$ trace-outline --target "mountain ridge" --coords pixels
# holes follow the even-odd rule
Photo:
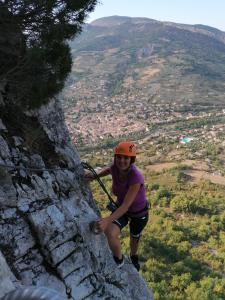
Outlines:
[[[111,25],[117,26],[123,24],[121,23],[126,23],[126,22],[135,24],[136,23],[158,23],[159,21],[152,19],[144,17],[134,17],[124,16],[120,16],[114,15],[116,16],[112,16],[100,18],[94,20],[90,23],[89,24],[93,26],[113,26]]]
[[[118,26],[124,23],[140,24],[141,23],[162,23],[169,26],[174,26],[180,28],[182,28],[188,30],[198,30],[204,34],[215,34],[215,39],[219,34],[223,36],[223,40],[225,43],[225,32],[217,28],[212,27],[212,26],[200,24],[192,24],[178,23],[170,21],[160,21],[153,19],[145,17],[135,17],[123,16],[113,15],[115,16],[111,16],[99,18],[94,20],[87,25],[96,26],[102,26],[102,27],[106,26],[110,27],[111,26]]]

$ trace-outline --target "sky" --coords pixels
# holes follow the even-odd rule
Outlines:
[[[211,26],[219,29],[225,31],[225,0],[99,0],[100,3],[96,6],[95,11],[90,14],[87,20],[88,23],[96,19],[103,17],[114,15],[136,17],[146,17],[160,21],[168,21],[187,24],[201,24]]]

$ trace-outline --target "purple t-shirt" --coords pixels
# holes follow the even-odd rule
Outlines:
[[[139,183],[141,184],[140,188],[133,202],[129,208],[127,213],[133,213],[138,212],[142,210],[146,207],[147,203],[144,184],[144,178],[140,172],[136,167],[136,166],[132,164],[128,173],[128,178],[122,182],[119,178],[119,173],[117,168],[115,164],[113,164],[110,168],[111,173],[112,177],[112,190],[113,194],[117,197],[117,201],[116,201],[118,205],[121,205],[130,186]]]

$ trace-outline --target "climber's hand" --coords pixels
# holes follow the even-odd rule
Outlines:
[[[84,179],[88,182],[92,181],[96,178],[95,177],[91,172],[89,172],[84,175]]]
[[[109,218],[107,217],[105,218],[103,218],[98,221],[97,222],[97,226],[100,231],[104,232],[106,230],[110,223],[111,222]]]

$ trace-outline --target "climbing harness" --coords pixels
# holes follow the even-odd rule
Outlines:
[[[118,207],[117,203],[115,202],[108,192],[105,186],[99,176],[96,172],[92,166],[90,166],[87,162],[83,162],[81,163],[83,167],[83,168],[89,170],[93,174],[95,178],[98,182],[101,187],[108,197],[109,201],[106,208],[112,212],[114,212]],[[127,212],[126,214],[128,218],[134,218],[139,214],[144,212],[145,211],[147,212],[150,208],[150,204],[146,202],[146,206],[142,209],[134,213],[131,213]],[[101,233],[98,227],[98,223],[96,221],[92,221],[89,225],[90,229],[93,233],[97,234]]]

